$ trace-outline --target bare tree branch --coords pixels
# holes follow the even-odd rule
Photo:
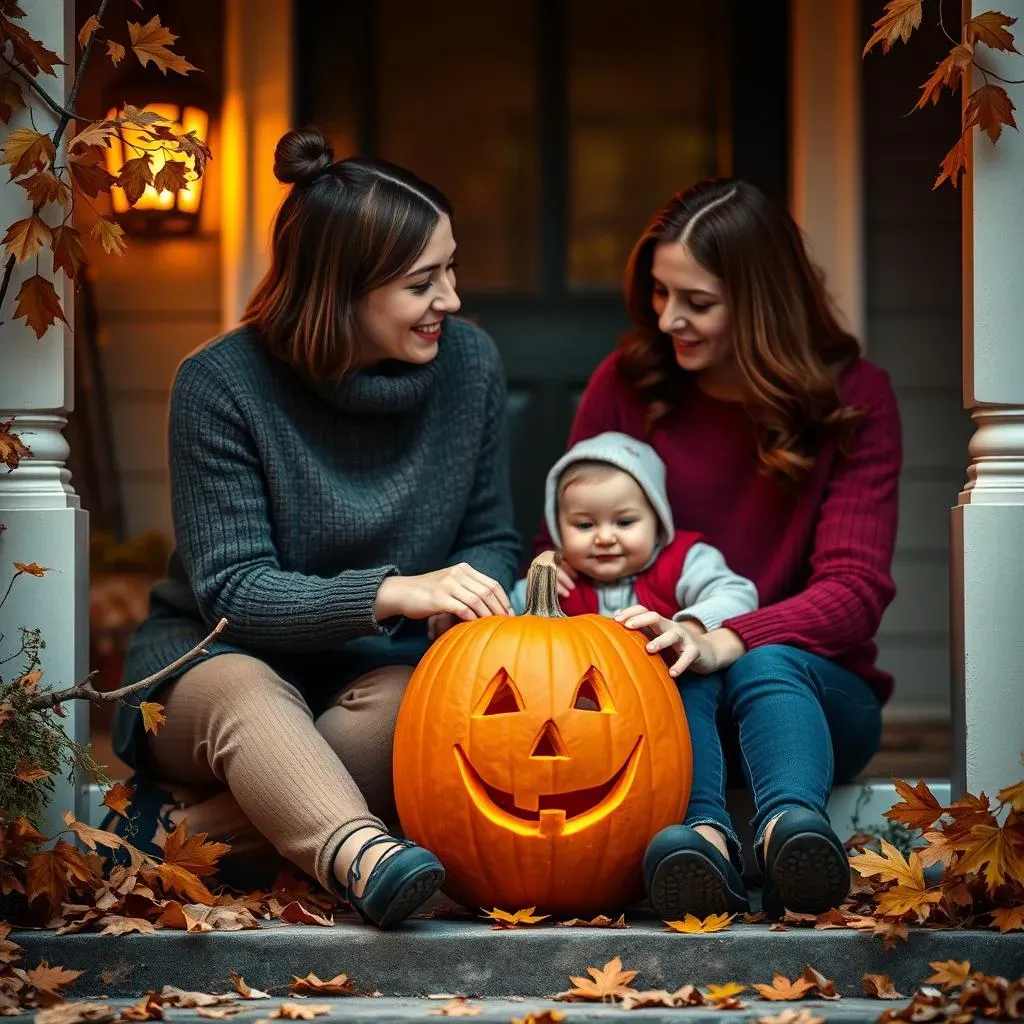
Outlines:
[[[66,118],[76,120],[86,120],[72,110],[61,106],[45,91],[35,78],[26,72],[21,66],[14,63],[4,54],[0,54],[0,58],[17,74],[24,79],[43,101],[56,113]]]
[[[221,619],[207,637],[188,652],[155,673],[141,680],[114,690],[106,691],[97,691],[92,684],[92,679],[97,675],[96,671],[92,672],[81,682],[64,690],[44,692],[35,696],[28,706],[33,710],[55,708],[61,703],[74,699],[86,699],[98,703],[114,703],[165,679],[181,667],[205,652],[205,647],[225,629],[228,623],[226,617]]]

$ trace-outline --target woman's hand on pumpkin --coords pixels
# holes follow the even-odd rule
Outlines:
[[[388,576],[380,585],[373,607],[373,615],[380,620],[400,615],[413,619],[422,619],[445,613],[464,621],[496,615],[508,615],[513,613],[508,597],[499,583],[464,562],[416,576]]]
[[[646,646],[648,652],[654,654],[670,649],[676,654],[676,659],[669,668],[669,674],[675,677],[688,670],[701,674],[710,674],[721,668],[718,649],[703,636],[686,629],[682,623],[667,618],[641,605],[634,605],[617,613],[614,618],[628,628],[645,632],[651,638]]]

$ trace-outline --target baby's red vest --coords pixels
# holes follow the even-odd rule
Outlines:
[[[693,545],[705,541],[701,534],[693,532],[676,532],[674,539],[658,556],[653,564],[636,578],[634,586],[635,601],[669,619],[680,610],[676,594],[676,589],[687,557]],[[590,613],[599,614],[599,602],[597,592],[591,583],[582,576],[577,579],[575,587],[567,598],[558,598],[563,613],[571,616]]]

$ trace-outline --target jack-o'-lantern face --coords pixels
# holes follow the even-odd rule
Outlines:
[[[483,747],[484,774],[477,768],[460,742],[452,747],[463,784],[480,813],[495,824],[522,835],[571,835],[587,828],[621,805],[634,781],[644,741],[644,735],[627,736],[632,746],[611,775],[601,772],[607,758],[588,756],[588,746],[617,732],[611,717],[619,715],[602,672],[591,664],[575,686],[569,703],[552,717],[542,717],[551,707],[546,699],[540,714],[531,713],[514,680],[504,668],[496,673],[472,712],[470,738],[475,748]],[[490,747],[508,742],[510,756],[503,758],[505,770],[487,755]],[[525,737],[519,760],[512,748]],[[543,718],[538,729],[534,726],[539,716]],[[625,740],[614,744],[621,749]]]
[[[395,733],[394,792],[404,833],[434,852],[446,866],[445,892],[471,906],[533,906],[576,913],[605,911],[642,893],[642,856],[647,843],[660,828],[682,820],[691,782],[691,750],[682,702],[661,658],[647,654],[644,637],[609,619],[590,614],[570,618],[530,614],[513,617],[496,616],[462,624],[446,632],[430,649],[409,681]]]

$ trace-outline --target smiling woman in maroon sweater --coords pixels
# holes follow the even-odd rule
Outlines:
[[[671,621],[637,606],[618,615],[628,627],[654,629],[652,650],[671,646],[693,660],[678,680],[694,743],[694,784],[685,824],[670,827],[652,839],[644,864],[649,896],[660,916],[742,910],[749,906],[740,876],[739,845],[725,806],[725,761],[719,727],[738,731],[740,759],[755,799],[755,850],[765,872],[764,908],[775,917],[787,908],[817,914],[843,901],[850,883],[846,855],[824,812],[832,784],[852,778],[878,749],[882,705],[892,692],[892,679],[876,667],[874,637],[895,589],[890,573],[896,531],[901,445],[897,406],[887,375],[860,356],[858,342],[839,326],[793,219],[748,183],[705,182],[677,196],[657,215],[634,249],[626,274],[626,298],[634,327],[594,373],[580,402],[569,444],[612,429],[649,441],[666,464],[669,501],[677,527],[698,531],[721,550],[732,570],[755,581],[760,607],[705,633],[700,623]]]

